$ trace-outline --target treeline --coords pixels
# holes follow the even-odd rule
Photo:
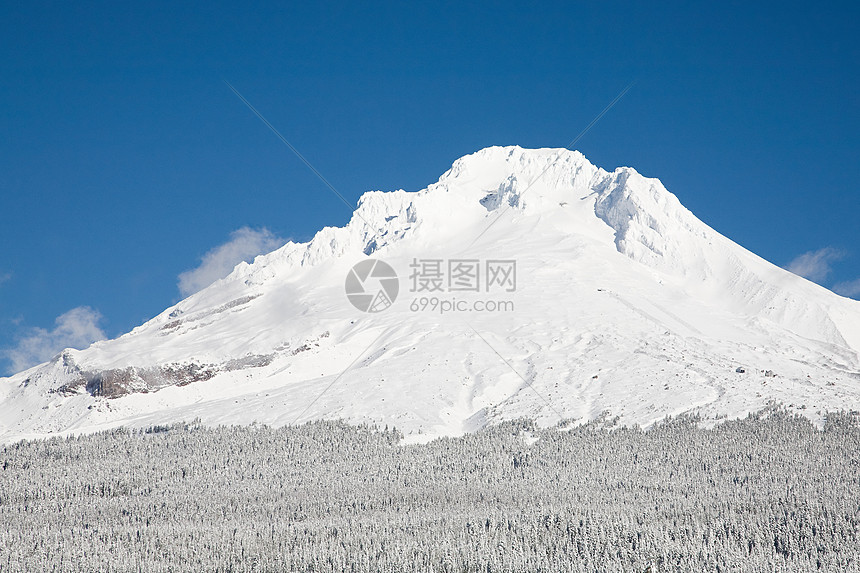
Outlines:
[[[0,571],[232,572],[281,571],[350,572],[737,572],[857,571],[860,567],[860,425],[855,413],[830,413],[823,430],[815,429],[806,419],[777,409],[703,430],[690,418],[670,419],[649,430],[615,427],[607,419],[580,426],[539,429],[528,421],[509,422],[458,438],[440,439],[424,445],[400,446],[400,433],[327,421],[276,429],[261,426],[207,428],[195,423],[155,427],[142,432],[122,429],[81,437],[22,442],[0,448]]]

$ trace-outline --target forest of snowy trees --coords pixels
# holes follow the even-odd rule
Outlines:
[[[118,430],[82,437],[21,442],[0,449],[0,572],[68,571],[243,572],[261,571],[370,572],[738,572],[858,571],[860,566],[860,426],[854,413],[830,414],[822,431],[805,419],[777,409],[703,430],[690,418],[668,420],[645,432],[637,428],[613,428],[609,420],[542,430],[527,421],[510,422],[459,438],[439,439],[423,445],[399,445],[399,433],[326,421],[276,429],[261,426],[208,428],[195,423],[156,427],[145,431]]]

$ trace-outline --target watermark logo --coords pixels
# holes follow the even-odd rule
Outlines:
[[[382,312],[391,306],[396,299],[399,291],[399,280],[394,269],[384,261],[376,259],[367,259],[354,265],[347,275],[345,283],[345,290],[347,297],[353,306],[362,312],[375,313]]]
[[[407,309],[413,312],[432,312],[443,314],[454,312],[510,312],[514,310],[513,300],[475,299],[469,295],[485,293],[514,293],[517,288],[517,276],[516,261],[512,259],[469,259],[413,258],[409,266],[409,292],[419,295],[413,298]],[[348,299],[354,307],[363,312],[374,313],[382,312],[392,306],[399,292],[399,282],[397,274],[392,266],[379,259],[369,259],[357,263],[349,272],[346,279],[345,288]],[[434,293],[451,293],[459,298],[440,296]]]
[[[514,292],[516,288],[516,260],[489,259],[487,260],[473,259],[421,259],[414,258],[410,266],[411,293],[434,292],[486,292],[495,291]]]

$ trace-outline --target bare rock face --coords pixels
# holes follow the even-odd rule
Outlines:
[[[143,368],[129,367],[121,369],[115,369],[92,373],[88,377],[87,391],[94,396],[101,396],[109,398],[116,398],[134,392],[152,392],[171,385],[183,386],[193,382],[207,380],[213,377],[217,373],[218,369],[212,365],[191,363],[187,364],[174,364],[152,368]]]
[[[145,393],[152,392],[171,385],[183,386],[198,381],[207,380],[213,377],[219,370],[213,365],[189,363],[187,364],[173,364],[151,368],[130,367],[92,372],[82,371],[70,381],[51,391],[66,395],[78,394],[84,391],[93,396],[115,398],[136,392]]]
[[[93,396],[109,398],[116,398],[133,393],[147,393],[156,391],[169,386],[183,386],[196,382],[209,380],[220,372],[262,367],[271,363],[275,355],[252,355],[240,358],[232,359],[222,364],[203,364],[194,362],[182,363],[174,363],[153,367],[129,367],[96,371],[86,371],[81,369],[67,353],[63,353],[55,359],[61,363],[67,381],[49,392],[68,396],[85,392]],[[27,379],[25,385],[35,380]]]

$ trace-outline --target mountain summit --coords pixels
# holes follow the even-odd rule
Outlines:
[[[48,362],[0,381],[0,438],[6,440],[58,433],[92,431],[120,425],[141,426],[199,417],[204,423],[261,423],[279,425],[330,417],[397,426],[413,441],[470,431],[497,420],[528,416],[547,426],[563,419],[591,419],[608,411],[626,423],[649,424],[668,415],[694,411],[711,420],[740,416],[777,401],[816,420],[827,410],[855,408],[860,404],[860,303],[837,295],[759,258],[702,223],[659,182],[626,167],[604,172],[575,151],[494,146],[457,160],[438,182],[419,192],[370,192],[363,195],[349,225],[322,229],[309,243],[291,243],[238,267],[228,276],[117,339],[96,343],[82,351],[67,349]]]

